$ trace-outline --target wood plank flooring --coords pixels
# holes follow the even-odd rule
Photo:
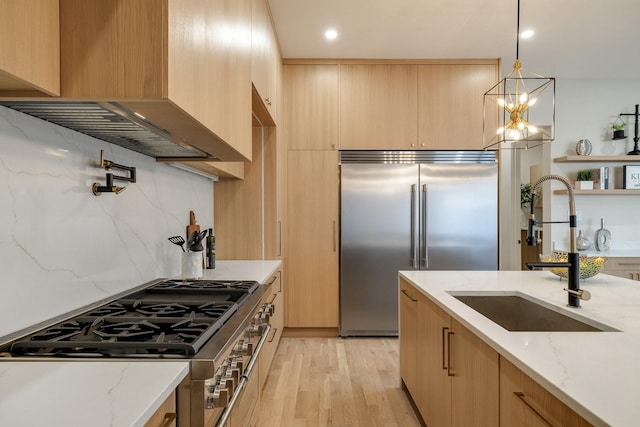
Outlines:
[[[399,341],[392,338],[282,338],[263,391],[261,403],[258,408],[257,427],[300,427],[323,426],[357,427],[392,426],[412,427],[420,424],[400,384],[399,365]]]

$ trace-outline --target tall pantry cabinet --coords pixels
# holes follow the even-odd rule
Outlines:
[[[338,255],[339,245],[338,190],[339,186],[337,149],[338,135],[338,65],[323,65],[285,64],[283,71],[283,135],[287,145],[286,250],[285,260],[287,276],[287,290],[285,301],[285,326],[292,328],[325,328],[334,329],[338,327]]]

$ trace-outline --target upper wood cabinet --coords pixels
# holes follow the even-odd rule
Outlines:
[[[483,94],[498,81],[498,68],[496,63],[481,64],[431,64],[418,66],[418,133],[419,149],[479,150],[483,148]],[[496,110],[490,110],[489,121],[495,121]]]
[[[251,160],[251,0],[60,0],[61,82],[61,95],[66,98],[116,101],[128,110],[139,114],[183,141],[223,160],[242,161]]]
[[[274,30],[268,5],[266,0],[252,0],[252,28],[251,32],[252,46],[252,67],[251,77],[254,86],[260,96],[261,101],[264,105],[269,113],[274,123],[277,122],[278,108],[279,75],[281,74],[281,58],[276,35]]]
[[[338,65],[320,65],[288,64],[283,67],[283,121],[286,127],[286,144],[288,149],[301,149],[338,150],[338,92],[339,70]]]
[[[0,0],[0,95],[5,95],[9,91],[34,91],[33,95],[60,95],[60,65],[59,0]]]
[[[340,149],[417,149],[417,66],[397,64],[340,64]]]

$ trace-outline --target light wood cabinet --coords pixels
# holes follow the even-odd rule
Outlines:
[[[418,299],[423,297],[419,293],[404,280],[400,278],[400,291],[399,295],[400,311],[400,331],[399,335],[400,355],[400,371],[402,380],[404,385],[416,403],[420,401],[419,391],[422,383],[419,379],[417,373],[422,360],[418,346],[421,324],[418,319]]]
[[[174,390],[158,409],[144,425],[144,427],[176,427],[176,394]]]
[[[416,149],[417,139],[417,66],[400,64],[340,64],[340,149],[358,150],[375,149]]]
[[[141,0],[137,1],[121,0],[88,1],[84,0],[60,0],[61,96],[68,98],[115,101],[128,110],[144,116],[145,120],[169,131],[175,137],[223,160],[242,161],[251,160],[251,0],[175,0],[169,1]]]
[[[259,259],[279,259],[281,255],[282,238],[280,231],[281,226],[280,211],[281,197],[278,193],[279,154],[275,128],[269,127],[254,126],[252,135],[253,161],[243,163],[244,180],[232,179],[222,179],[214,184],[214,231],[216,238],[216,257],[221,260],[238,259],[254,260]]]
[[[640,281],[640,257],[608,257],[604,267],[601,271],[603,273],[625,278],[633,280]],[[602,254],[606,256],[606,253]]]
[[[425,422],[429,425],[446,427],[451,425],[452,394],[451,371],[451,353],[450,349],[452,330],[450,317],[442,310],[429,301],[424,297],[419,300],[419,320],[422,334],[419,338],[418,348],[421,361],[418,366],[417,376],[421,387],[418,393],[418,407]],[[463,402],[456,402],[459,406],[464,406]]]
[[[401,370],[403,382],[415,385],[415,395],[407,385],[423,419],[427,425],[442,426],[498,426],[499,410],[499,357],[497,353],[461,324],[453,319],[445,312],[409,284],[401,279],[400,289],[407,287],[407,298],[417,305],[417,325],[414,330],[417,331],[417,359],[415,371]],[[410,307],[409,302],[401,303],[400,319],[410,320],[411,311],[403,315],[402,310]],[[408,346],[403,348],[402,326],[400,331],[401,349],[401,360],[411,360],[411,355],[402,355],[402,351],[411,350]]]
[[[496,62],[487,64],[431,64],[418,66],[418,149],[466,150],[480,150],[483,146],[483,94],[498,81],[499,72]],[[489,110],[492,116],[485,118],[489,121],[496,121],[496,110]]]
[[[338,143],[338,87],[339,75],[338,65],[308,65],[286,64],[283,69],[283,121],[286,125],[287,149],[301,149],[336,150]]]
[[[278,76],[280,73],[281,62],[279,49],[277,39],[273,27],[268,4],[266,0],[252,0],[252,23],[251,38],[252,62],[251,73],[253,85],[258,93],[261,101],[270,115],[274,122],[277,122],[277,114],[279,82]]]
[[[289,150],[287,164],[287,224],[286,267],[285,326],[295,328],[338,328],[338,262],[339,258],[338,237],[338,160],[336,151],[323,151]]]
[[[283,295],[282,272],[278,271],[270,281],[271,287],[270,292],[266,294],[262,302],[272,304],[274,309],[273,313],[269,321],[271,325],[271,330],[260,354],[259,361],[259,380],[260,390],[264,386],[273,360],[281,337],[284,325],[284,310]]]
[[[14,95],[8,91],[33,91],[32,95],[60,95],[60,53],[59,30],[59,0],[0,0],[0,69],[0,95]]]
[[[451,402],[452,426],[497,426],[499,422],[499,358],[498,353],[460,323],[452,319],[451,328],[454,333],[451,337],[450,344],[451,360],[450,367],[452,383],[452,395]]]
[[[504,358],[500,356],[500,426],[540,427],[583,427],[592,425],[512,364]]]

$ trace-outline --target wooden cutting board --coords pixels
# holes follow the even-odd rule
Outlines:
[[[197,224],[194,211],[190,211],[190,215],[189,224],[186,228],[186,240],[190,239],[189,238],[193,233],[195,231],[199,233],[200,231],[200,226]]]

